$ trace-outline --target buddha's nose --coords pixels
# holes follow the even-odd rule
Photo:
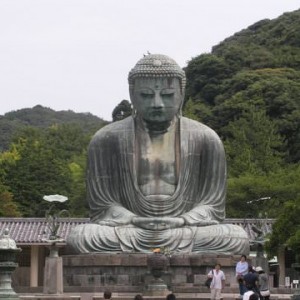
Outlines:
[[[156,93],[152,103],[152,106],[155,108],[163,108],[164,106],[163,100],[161,95],[158,93]]]

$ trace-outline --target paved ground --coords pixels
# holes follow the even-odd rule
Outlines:
[[[77,294],[74,293],[70,294],[56,295],[34,294],[36,295],[30,294],[19,294],[20,300],[53,300],[51,299],[60,300],[102,300],[103,293],[79,293]],[[206,300],[210,300],[210,293],[177,293],[176,296],[178,300],[194,300],[199,299]],[[114,300],[116,299],[121,300],[133,300],[135,295],[131,293],[113,293],[112,298]],[[291,299],[292,294],[272,294],[270,300],[278,300]],[[240,299],[238,294],[231,294],[227,293],[223,295],[223,300],[235,300]],[[145,300],[164,300],[166,297],[158,296],[143,296]]]

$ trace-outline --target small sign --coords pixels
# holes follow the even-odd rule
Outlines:
[[[290,287],[290,283],[291,285],[290,281],[290,277],[285,277],[285,285],[286,287]]]
[[[299,284],[299,280],[293,280],[293,284]]]

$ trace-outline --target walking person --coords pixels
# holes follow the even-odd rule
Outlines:
[[[244,284],[244,280],[243,278],[248,272],[248,264],[246,255],[241,255],[240,261],[236,264],[236,278],[239,285],[239,292],[242,299],[243,294],[247,291],[247,289]]]
[[[209,278],[212,278],[212,281],[210,286],[211,292],[211,300],[220,300],[221,298],[221,292],[225,285],[225,275],[223,271],[221,270],[221,266],[220,264],[216,264],[214,269],[209,272],[208,275]]]
[[[256,269],[256,271],[258,274],[258,285],[261,297],[260,299],[263,300],[269,300],[270,298],[270,293],[269,286],[268,277],[264,270],[263,271],[262,267],[258,266]]]

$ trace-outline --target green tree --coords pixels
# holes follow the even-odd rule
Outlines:
[[[13,196],[11,192],[9,192],[9,187],[8,187],[3,183],[5,182],[6,170],[9,167],[7,166],[12,167],[14,166],[16,161],[19,159],[19,155],[15,147],[12,147],[11,151],[9,152],[0,152],[0,217],[17,217],[21,216],[21,214],[17,205],[14,201]]]
[[[124,119],[132,114],[132,108],[131,103],[127,100],[122,100],[114,109],[112,113],[112,118],[113,122],[122,120],[123,119]]]
[[[86,154],[85,152],[81,155],[73,158],[73,161],[69,163],[69,167],[71,175],[71,182],[69,198],[70,198],[69,209],[72,216],[83,217],[88,217],[88,205],[86,199],[86,187],[85,183],[86,165]]]
[[[278,133],[274,122],[269,119],[263,110],[257,110],[253,107],[249,107],[249,111],[245,111],[242,117],[232,122],[222,130],[227,137],[224,143],[227,155],[227,159],[229,170],[231,176],[239,176],[243,174],[248,173],[255,175],[260,174],[267,174],[279,168],[282,164],[282,155],[279,151],[283,145],[282,139]]]
[[[16,203],[13,200],[13,194],[8,191],[4,189],[3,189],[0,184],[0,217],[19,217],[22,215],[21,214]]]
[[[267,251],[270,257],[277,255],[278,251],[280,247],[285,246],[291,248],[294,252],[299,254],[300,248],[300,221],[299,217],[300,211],[300,195],[295,199],[285,202],[283,206],[280,210],[275,223],[272,227],[272,233],[269,240],[266,245]]]
[[[187,83],[186,90],[186,99],[192,98],[197,101],[202,100],[208,105],[213,105],[215,98],[220,92],[220,83],[226,78],[232,74],[232,69],[229,64],[227,64],[223,58],[210,54],[203,54],[190,61],[186,70]]]

